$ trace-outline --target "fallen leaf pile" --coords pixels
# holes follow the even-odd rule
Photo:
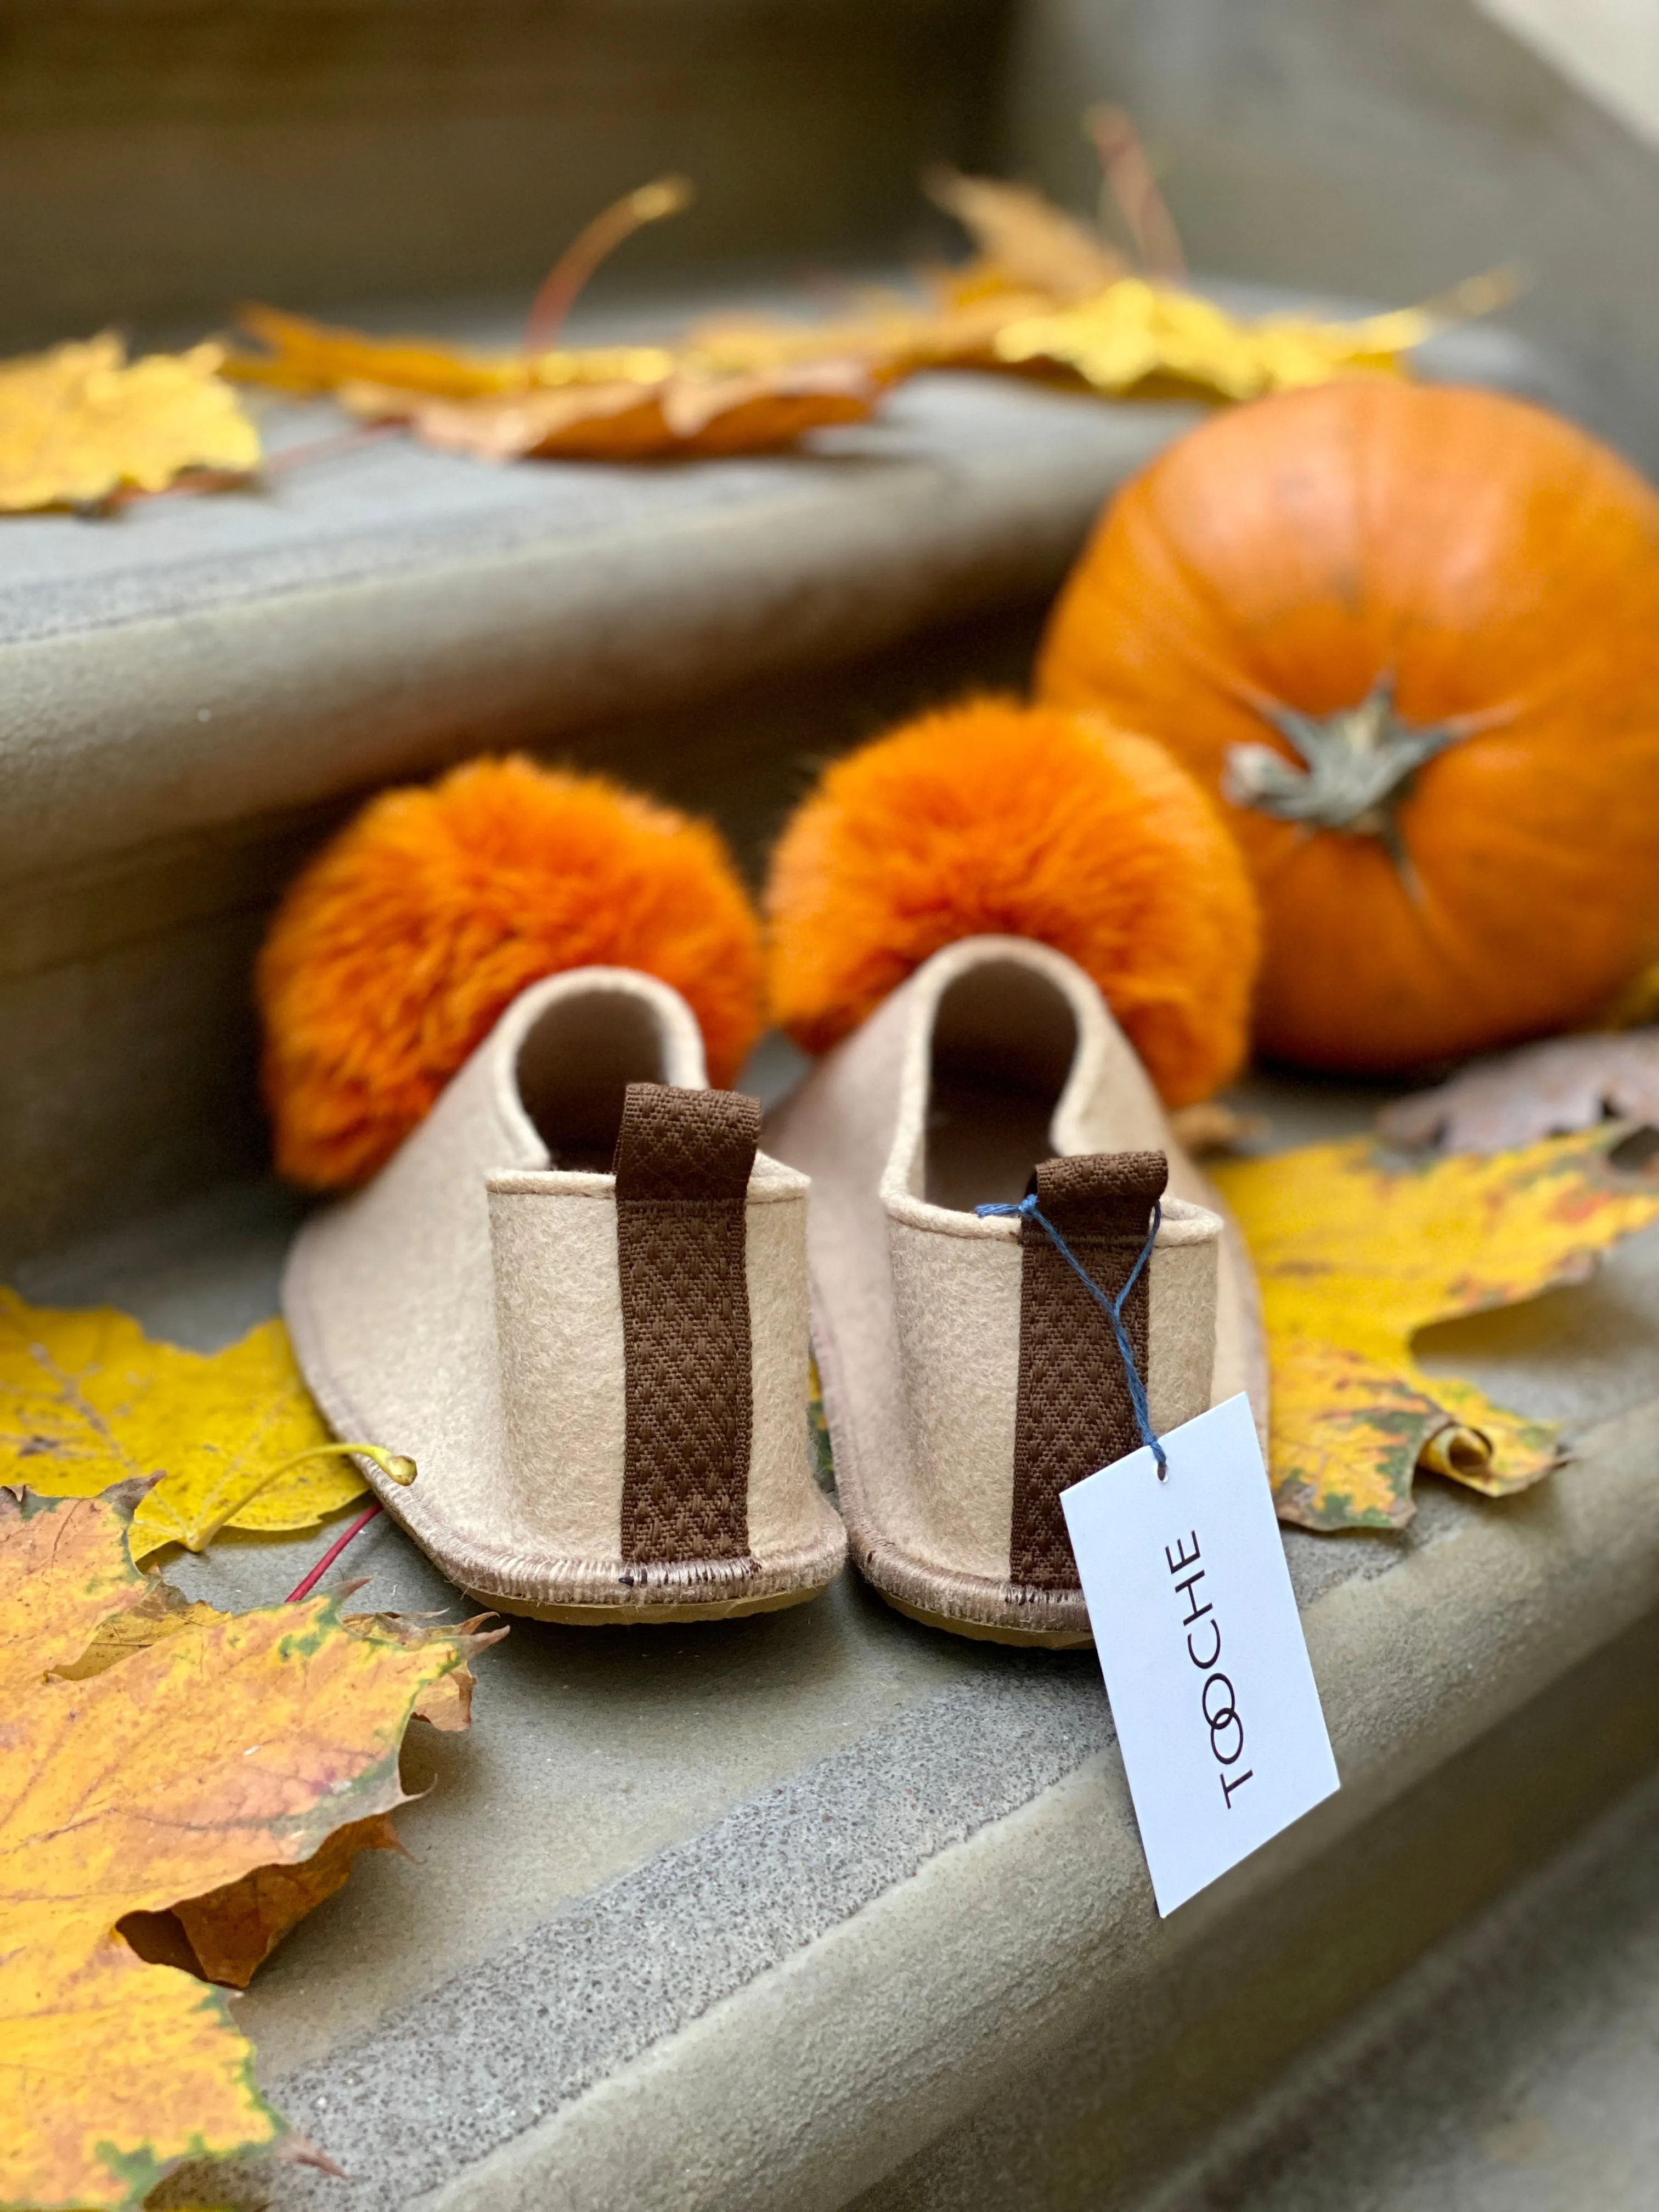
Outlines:
[[[349,412],[368,421],[405,421],[428,444],[494,460],[525,458],[643,459],[674,453],[705,457],[787,445],[810,428],[867,417],[879,396],[882,380],[862,358],[816,358],[732,368],[696,349],[638,348],[489,355],[417,338],[380,340],[258,307],[243,311],[242,325],[265,349],[232,356],[230,373],[295,392],[331,391]]]
[[[0,2130],[0,2203],[11,2207],[135,2207],[178,2161],[277,2148],[319,2160],[267,2105],[252,2081],[251,2047],[231,2023],[222,1993],[173,1965],[151,1963],[116,1930],[119,1923],[141,1943],[176,1914],[196,1957],[228,1981],[241,1982],[285,1927],[342,1880],[353,1850],[392,1842],[385,1817],[402,1802],[397,1755],[407,1722],[430,1701],[452,1726],[465,1698],[454,1686],[486,1636],[341,1615],[332,1597],[231,1616],[169,1598],[133,1565],[118,1501],[19,1498],[0,1490],[0,2054],[5,2071],[5,2126]]]
[[[255,305],[242,311],[240,326],[260,350],[238,350],[228,364],[230,374],[296,392],[331,392],[351,414],[373,423],[402,422],[432,447],[497,461],[531,457],[628,460],[676,456],[708,458],[788,446],[809,429],[866,418],[890,377],[866,356],[817,345],[805,356],[730,363],[696,346],[562,349],[551,343],[576,294],[604,256],[641,225],[680,211],[691,197],[684,180],[667,178],[639,189],[603,212],[571,245],[536,295],[518,351],[485,353],[417,337],[381,340]]]
[[[856,315],[811,325],[753,318],[704,323],[694,335],[705,353],[735,371],[800,358],[814,345],[867,360],[894,377],[927,367],[1000,368],[1068,374],[1106,395],[1241,400],[1354,374],[1403,374],[1407,355],[1438,331],[1502,304],[1514,287],[1501,273],[1472,280],[1425,306],[1346,321],[1302,315],[1237,316],[1194,292],[1178,276],[1136,269],[1103,234],[1028,186],[937,170],[927,180],[930,196],[968,231],[978,251],[967,267],[933,276],[926,305],[878,294]],[[1162,263],[1180,269],[1179,243],[1127,118],[1105,112],[1097,132],[1114,147],[1110,179],[1138,212],[1133,226],[1143,258],[1149,238],[1162,240]]]
[[[1483,312],[1508,295],[1503,280],[1486,278],[1427,307],[1349,322],[1289,315],[1241,319],[1188,289],[1178,238],[1133,124],[1119,110],[1095,109],[1086,119],[1133,254],[1027,185],[935,170],[924,182],[933,199],[963,224],[978,250],[966,267],[924,277],[920,295],[866,293],[848,314],[812,321],[725,317],[661,345],[574,349],[556,343],[563,317],[600,260],[641,225],[678,212],[692,196],[684,179],[659,179],[605,209],[572,243],[538,291],[518,349],[483,352],[419,337],[383,339],[255,305],[239,315],[243,342],[228,353],[214,343],[126,365],[119,340],[107,336],[0,366],[0,512],[59,505],[94,508],[124,494],[243,481],[260,463],[258,433],[220,374],[301,394],[330,394],[362,422],[406,428],[427,445],[493,461],[532,457],[622,460],[721,456],[783,447],[814,429],[867,418],[889,386],[925,368],[1004,369],[1066,379],[1107,395],[1187,395],[1234,401],[1354,373],[1400,373],[1407,353],[1448,322]]]
[[[1103,234],[1026,185],[935,170],[926,181],[931,196],[969,231],[978,253],[965,268],[930,276],[921,298],[879,290],[856,297],[850,313],[808,322],[754,316],[712,319],[663,347],[561,349],[545,343],[601,253],[638,225],[684,206],[688,191],[675,179],[641,189],[589,226],[542,288],[519,352],[481,353],[416,337],[382,340],[255,306],[243,312],[240,326],[258,347],[233,354],[228,373],[293,392],[331,392],[360,418],[406,422],[425,442],[495,460],[529,456],[621,459],[750,452],[790,442],[809,429],[868,416],[885,387],[925,368],[1009,368],[1070,377],[1109,395],[1177,393],[1237,400],[1352,373],[1398,373],[1407,353],[1440,327],[1496,304],[1508,287],[1486,279],[1425,307],[1348,322],[1285,315],[1245,320],[1192,292],[1182,280],[1179,244],[1132,125],[1116,112],[1101,111],[1091,125],[1144,266],[1140,273]]]
[[[1211,1164],[1211,1174],[1243,1226],[1261,1281],[1271,1350],[1271,1471],[1279,1518],[1316,1529],[1402,1526],[1413,1515],[1412,1478],[1420,1464],[1492,1496],[1527,1486],[1561,1463],[1559,1430],[1499,1407],[1468,1382],[1426,1376],[1411,1358],[1413,1334],[1431,1323],[1501,1307],[1589,1276],[1597,1256],[1625,1236],[1659,1220],[1659,1184],[1620,1170],[1608,1158],[1629,1128],[1607,1124],[1592,1135],[1571,1135],[1493,1156],[1408,1160],[1364,1138],[1256,1159]]]
[[[260,465],[260,436],[234,391],[220,376],[224,349],[207,343],[179,355],[150,355],[128,364],[122,340],[109,333],[85,342],[64,343],[40,355],[0,362],[0,511],[16,512],[54,507],[95,507],[123,490],[157,493],[196,471],[216,481],[244,479]]]
[[[348,1504],[367,1487],[354,1462],[338,1458],[314,1461],[260,1486],[262,1476],[295,1455],[329,1443],[329,1431],[303,1385],[282,1322],[268,1321],[218,1354],[204,1355],[153,1340],[128,1316],[112,1309],[60,1310],[31,1307],[11,1290],[0,1288],[0,1480],[53,1496],[91,1497],[125,1480],[159,1477],[134,1515],[131,1545],[139,1559],[173,1541],[197,1550],[222,1526],[270,1533],[306,1529]]]

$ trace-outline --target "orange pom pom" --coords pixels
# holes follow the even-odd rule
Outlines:
[[[316,1188],[356,1182],[379,1168],[429,1109],[444,1086],[521,989],[546,975],[591,963],[638,968],[684,995],[702,1025],[713,1083],[728,1086],[761,1026],[762,964],[757,917],[716,830],[597,777],[550,771],[516,757],[471,762],[430,787],[393,790],[374,800],[295,882],[276,917],[257,965],[257,994],[265,1028],[264,1079],[281,1171]]]
[[[773,1015],[806,1050],[823,1051],[859,1024],[922,961],[948,944],[975,933],[1017,934],[1044,942],[1073,958],[1098,985],[1170,1105],[1200,1100],[1237,1069],[1244,1054],[1259,935],[1255,899],[1240,854],[1218,811],[1198,784],[1159,744],[1088,716],[989,697],[919,717],[830,767],[787,826],[774,856],[768,899],[772,927],[770,978]]]

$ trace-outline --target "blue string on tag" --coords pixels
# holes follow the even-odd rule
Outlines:
[[[1115,1298],[1109,1297],[1085,1268],[1055,1224],[1041,1210],[1034,1192],[1017,1203],[981,1203],[974,1208],[978,1217],[1013,1216],[1035,1222],[1046,1234],[1105,1314],[1111,1324],[1123,1363],[1132,1407],[1143,1442],[1153,1455],[1160,1482],[1167,1476],[1167,1454],[1150,1423],[1148,1401],[1121,1315],[1122,1307],[1150,1259],[1161,1224],[1161,1202],[1153,1202],[1151,1230],[1127,1278]]]

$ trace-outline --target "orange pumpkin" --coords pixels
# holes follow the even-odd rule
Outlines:
[[[1580,430],[1535,407],[1486,392],[1358,379],[1273,398],[1210,419],[1132,481],[1103,520],[1057,603],[1039,656],[1039,695],[1054,704],[1099,709],[1160,739],[1224,798],[1261,895],[1267,939],[1255,1021],[1261,1050],[1313,1066],[1379,1073],[1491,1047],[1589,1020],[1659,947],[1659,497],[1633,471]]]

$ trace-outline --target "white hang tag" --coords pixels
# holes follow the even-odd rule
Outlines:
[[[1061,1498],[1160,1915],[1168,1915],[1340,1787],[1248,1399],[1241,1394],[1161,1437],[1168,1462],[1165,1480],[1145,1446],[1063,1492]]]

